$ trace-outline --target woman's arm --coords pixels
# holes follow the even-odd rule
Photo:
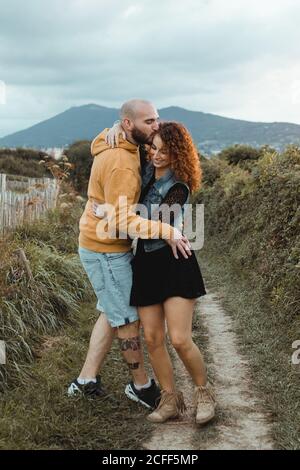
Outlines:
[[[185,204],[188,198],[189,192],[186,186],[182,185],[184,184],[177,183],[169,190],[159,207],[153,212],[152,217],[155,220],[159,220],[164,223],[163,217],[164,213],[162,209],[162,205],[166,205],[170,207],[174,206],[174,211],[167,213],[171,215],[170,216],[170,220],[167,222],[172,224],[174,221],[174,217],[178,216],[178,212],[182,210],[183,205]]]
[[[164,199],[163,198],[162,204],[166,204],[170,206],[174,204],[179,204],[182,206],[186,203],[188,196],[188,191],[187,187],[182,184],[178,183],[176,183],[168,192]]]
[[[144,219],[132,212],[127,215],[125,224],[127,229],[130,219],[136,219],[139,223],[139,233],[131,234],[128,230],[127,234],[132,238],[136,238],[137,235],[140,238],[163,238],[171,247],[175,258],[178,258],[177,247],[186,259],[191,255],[190,244],[188,240],[178,229],[171,226],[169,221],[165,223],[161,213],[158,218]],[[181,209],[182,205],[186,202],[188,195],[188,189],[183,185],[179,183],[170,189],[162,203],[170,205],[177,204],[177,208]],[[96,217],[102,218],[104,214],[103,213],[103,206],[96,203],[93,203],[91,210]],[[124,181],[124,178],[121,178],[118,185],[111,185],[114,186],[120,187],[120,181],[124,186],[124,191],[127,187],[127,191],[132,185],[128,182]],[[172,210],[171,219],[174,220],[174,215]],[[121,233],[123,230],[118,228]],[[157,223],[161,225],[152,225]],[[160,210],[161,206],[159,206],[158,211]],[[109,198],[105,199],[109,202]],[[132,178],[129,179],[132,183]],[[129,200],[129,206],[131,204]]]
[[[126,136],[125,132],[122,127],[120,121],[115,121],[114,125],[110,129],[107,133],[105,139],[106,142],[111,148],[118,147],[120,137],[122,137],[125,141],[126,137]]]

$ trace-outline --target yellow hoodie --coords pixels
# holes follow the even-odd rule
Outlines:
[[[161,238],[168,239],[174,236],[174,229],[167,224],[156,221],[152,221],[135,214],[131,206],[138,203],[141,186],[139,147],[122,138],[117,148],[112,149],[105,142],[105,130],[94,139],[91,145],[91,153],[94,158],[88,188],[88,200],[83,214],[80,220],[79,246],[97,252],[126,252],[131,250],[131,241],[128,237],[135,238],[137,234],[133,227],[137,227],[139,238]],[[108,213],[105,209],[101,220],[93,214],[91,207],[93,201],[102,204],[108,204],[112,211]],[[123,198],[127,198],[127,206],[122,203]],[[118,198],[123,195],[122,201]],[[115,227],[115,231],[110,229]]]

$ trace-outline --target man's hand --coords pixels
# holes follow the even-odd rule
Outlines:
[[[107,209],[106,204],[99,204],[94,201],[92,201],[90,206],[90,210],[93,215],[97,217],[102,219],[107,217]]]
[[[107,133],[105,139],[106,144],[110,146],[111,148],[118,147],[120,137],[123,137],[124,141],[126,139],[126,135],[121,125],[120,121],[116,121],[113,126]]]
[[[182,235],[180,231],[175,228],[174,231],[174,238],[165,240],[171,247],[175,258],[178,259],[179,257],[177,251],[178,249],[187,260],[191,253],[191,246],[189,241],[186,237]],[[99,218],[104,218],[106,214],[105,209],[104,211],[105,204],[99,204],[94,201],[91,204],[90,209],[93,215]]]
[[[184,236],[176,229],[174,229],[174,237],[173,239],[165,240],[171,247],[175,258],[178,259],[179,257],[177,251],[178,249],[186,259],[192,254],[191,250],[191,246],[189,240]]]

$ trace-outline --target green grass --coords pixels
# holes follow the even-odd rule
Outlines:
[[[0,338],[6,342],[7,355],[10,359],[5,367],[0,365],[0,391],[26,380],[29,365],[35,358],[34,350],[39,343],[41,336],[56,334],[64,325],[71,324],[75,319],[80,303],[93,298],[92,289],[76,254],[78,234],[78,222],[82,209],[81,203],[75,201],[72,208],[66,213],[56,210],[48,213],[46,217],[31,225],[26,225],[4,239],[0,241]],[[24,268],[13,252],[18,248],[22,248],[29,261],[34,280],[29,282]]]
[[[280,328],[266,300],[264,289],[257,284],[254,273],[250,274],[236,268],[232,263],[229,257],[218,252],[218,246],[206,240],[205,247],[201,252],[201,260],[205,270],[205,278],[209,287],[219,293],[225,310],[233,317],[237,326],[236,332],[238,336],[240,349],[248,358],[253,386],[264,405],[264,409],[273,423],[273,437],[276,449],[300,449],[299,425],[300,421],[300,390],[299,385],[300,375],[295,373],[291,366],[292,342],[299,337],[300,321]]]
[[[112,449],[138,449],[146,436],[148,437],[151,426],[146,420],[147,410],[127,399],[122,391],[128,381],[128,372],[119,352],[118,343],[114,341],[113,347],[106,361],[102,375],[103,382],[110,393],[109,398],[90,400],[82,398],[67,398],[66,393],[67,385],[78,373],[86,354],[90,333],[97,316],[93,304],[83,304],[73,324],[62,328],[56,336],[42,338],[42,345],[38,346],[35,352],[38,357],[31,365],[27,366],[27,376],[19,386],[0,395],[0,449],[95,449],[99,450]]]
[[[261,149],[261,153],[256,160],[247,159],[243,150],[238,148],[229,152],[233,159],[222,160],[217,157],[202,162],[203,172],[203,186],[193,200],[205,205],[205,243],[201,253],[206,282],[219,293],[226,311],[234,318],[240,340],[240,348],[248,357],[252,372],[253,385],[261,397],[273,423],[275,445],[282,449],[299,449],[300,396],[299,387],[300,376],[292,367],[291,360],[293,352],[292,343],[300,338],[300,319],[299,315],[300,299],[300,239],[299,235],[300,207],[299,189],[300,175],[300,147],[290,146],[280,154],[270,148]]]
[[[6,367],[0,365],[0,390],[26,379],[27,369],[26,365],[34,360],[34,349],[43,335],[56,333],[66,324],[72,323],[76,316],[80,302],[92,297],[91,289],[87,279],[84,275],[77,255],[61,255],[53,247],[37,245],[31,241],[23,246],[30,263],[34,278],[29,284],[25,273],[10,253],[4,265],[3,274],[2,296],[0,300],[1,321],[0,330],[1,339],[6,342],[7,350],[7,355],[10,359]]]
[[[25,225],[0,243],[0,307],[1,313],[0,338],[6,341],[7,351],[7,365],[0,365],[0,449],[138,449],[149,435],[151,425],[145,419],[148,411],[127,399],[123,391],[129,378],[128,368],[121,357],[118,342],[114,341],[113,347],[101,372],[103,382],[110,393],[107,399],[89,400],[82,398],[68,398],[66,394],[67,386],[79,373],[85,358],[92,329],[97,318],[94,294],[76,253],[78,244],[78,223],[82,210],[82,204],[70,196],[66,199],[74,205],[68,212],[57,210],[48,213],[46,217],[31,225]],[[13,254],[16,248],[23,248],[30,264],[34,279],[29,283],[23,268]]]
[[[120,404],[109,401],[70,400],[65,396],[66,384],[77,375],[85,356],[89,337],[95,318],[92,307],[82,303],[91,300],[92,292],[76,256],[79,216],[82,210],[79,203],[68,212],[56,210],[39,223],[22,228],[12,237],[0,244],[0,307],[1,311],[0,338],[7,341],[9,361],[7,367],[0,366],[0,384],[5,391],[0,396],[0,449],[138,449],[152,428],[145,418],[147,412],[124,399],[123,388],[129,376],[115,344],[103,371],[103,379]],[[234,317],[241,350],[249,359],[253,384],[273,422],[273,436],[277,449],[299,449],[300,396],[299,377],[291,367],[292,342],[300,339],[299,298],[299,204],[300,150],[291,147],[282,156],[268,150],[258,161],[234,167],[216,159],[205,163],[204,174],[205,186],[194,201],[205,202],[205,246],[201,253],[201,264],[206,284],[221,294],[224,308]],[[30,286],[23,271],[13,257],[13,249],[23,248],[30,262],[35,281]],[[209,367],[211,359],[207,353],[207,336],[200,322],[196,321],[194,330],[195,340],[203,351]],[[201,447],[201,439],[217,438],[212,422],[203,433],[195,436]],[[216,420],[231,420],[219,410]]]

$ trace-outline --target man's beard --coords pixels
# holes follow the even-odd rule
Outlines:
[[[139,144],[148,144],[152,142],[153,137],[154,133],[153,133],[149,136],[148,136],[143,132],[139,130],[139,129],[135,127],[131,132],[132,137],[138,145]]]

